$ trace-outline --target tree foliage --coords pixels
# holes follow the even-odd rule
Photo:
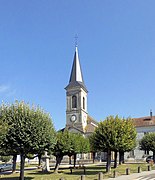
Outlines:
[[[90,146],[89,139],[80,134],[76,133],[71,133],[71,140],[70,138],[71,142],[71,150],[68,154],[69,157],[74,156],[74,168],[76,164],[76,155],[79,154],[90,152]]]
[[[12,157],[10,156],[0,156],[0,159],[1,161],[6,163],[11,160]]]
[[[7,132],[4,138],[4,136],[3,135],[3,140],[0,147],[3,151],[7,150],[6,151],[11,154],[18,154],[21,156],[21,160],[20,179],[24,179],[24,166],[25,158],[29,153],[32,154],[37,154],[45,150],[53,147],[55,143],[55,132],[50,115],[44,112],[41,108],[37,107],[30,107],[30,105],[23,102],[19,102],[17,101],[13,104],[2,104],[0,108],[0,117],[1,121],[3,121],[8,124]]]
[[[89,139],[80,134],[76,133],[70,133],[71,137],[70,135],[71,148],[69,153],[71,153],[73,155],[79,153],[79,154],[82,153],[86,153],[90,151],[90,148]]]
[[[60,164],[63,158],[63,156],[67,155],[69,156],[76,155],[78,153],[84,153],[89,152],[89,140],[81,135],[81,134],[72,133],[66,130],[63,132],[61,132],[61,131],[57,133],[57,142],[54,148],[53,153],[53,154],[56,158],[56,164],[54,172],[56,173],[58,171],[59,167]]]
[[[118,116],[108,116],[104,121],[100,122],[98,126],[95,131],[90,138],[91,148],[92,149],[98,151],[103,151],[107,152],[107,171],[111,170],[110,169],[111,161],[111,151],[117,152],[120,151],[126,152],[124,151],[129,151],[135,147],[136,143],[136,131],[131,119],[130,118],[126,119],[119,118]]]
[[[6,122],[5,117],[3,117],[3,115],[1,113],[2,113],[0,109],[0,112],[0,148],[3,143],[4,137],[6,136],[8,129],[8,124]],[[1,148],[0,151],[1,153]]]
[[[120,126],[117,128],[120,128],[118,135],[118,144],[119,146],[118,151],[127,152],[131,151],[132,150],[136,147],[136,138],[137,134],[136,129],[133,123],[133,120],[130,118],[126,118],[128,119],[122,119],[122,122],[120,122]]]
[[[56,158],[56,163],[54,171],[56,174],[58,170],[61,162],[63,158],[63,156],[68,155],[68,154],[71,150],[71,143],[70,139],[71,137],[69,132],[67,131],[61,132],[63,131],[58,131],[56,137],[57,137],[57,141],[56,145],[55,145],[53,150],[53,154]]]
[[[144,135],[142,139],[140,140],[139,145],[140,149],[143,150],[148,151],[152,151],[153,153],[153,160],[155,163],[155,133],[149,133],[145,135]]]
[[[79,138],[77,136],[78,139],[79,149],[78,153],[86,153],[90,152],[90,146],[89,139],[87,137],[83,137],[81,134]]]

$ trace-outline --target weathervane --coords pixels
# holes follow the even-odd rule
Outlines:
[[[77,33],[74,38],[75,38],[75,46],[76,48],[78,43],[77,42],[78,38]]]

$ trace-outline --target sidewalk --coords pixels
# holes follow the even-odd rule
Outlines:
[[[147,175],[155,174],[155,170],[150,170],[152,171],[144,171],[140,173],[134,173],[130,175],[125,175],[119,176],[115,178],[109,178],[104,180],[134,180],[139,177]]]

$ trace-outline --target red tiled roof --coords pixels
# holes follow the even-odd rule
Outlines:
[[[152,116],[147,116],[147,117],[133,118],[133,122],[136,128],[137,127],[142,127],[151,126],[155,126],[155,116],[150,117]]]

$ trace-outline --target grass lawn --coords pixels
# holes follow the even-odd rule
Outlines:
[[[78,169],[73,169],[72,175],[69,168],[61,168],[58,174],[54,174],[52,169],[50,173],[46,173],[46,174],[41,171],[41,169],[29,170],[25,170],[25,180],[59,180],[63,177],[66,180],[80,180],[81,175],[85,174],[84,173],[84,171],[82,168]],[[114,169],[112,167],[111,173],[107,174],[106,172],[105,174],[105,166],[104,166],[100,164],[96,165],[88,165],[86,168],[86,180],[98,180],[98,174],[99,172],[103,172],[104,174],[104,178],[112,177]],[[145,163],[141,164],[136,163],[131,164],[131,163],[129,164],[125,164],[121,165],[115,169],[119,175],[125,174],[125,172],[126,168],[130,168],[131,173],[133,173],[137,172],[138,166],[141,166],[142,170],[142,171],[146,171],[148,166],[149,165]],[[19,174],[20,173],[16,173],[14,174],[0,175],[0,180],[18,180]],[[152,169],[155,169],[155,166],[152,166]]]

